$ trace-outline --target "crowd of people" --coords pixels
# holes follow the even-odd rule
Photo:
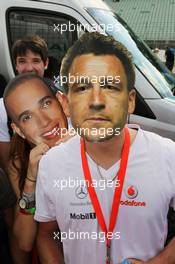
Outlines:
[[[175,264],[175,240],[174,236],[166,245],[168,230],[168,214],[169,208],[175,209],[175,165],[173,161],[175,153],[175,143],[169,139],[163,138],[151,132],[144,131],[137,125],[127,125],[127,116],[134,112],[136,93],[134,89],[135,81],[135,70],[131,55],[125,47],[110,36],[106,36],[94,32],[83,34],[67,52],[61,64],[60,73],[66,81],[61,88],[56,87],[48,73],[49,62],[47,45],[43,39],[38,36],[27,36],[15,42],[12,49],[12,53],[17,75],[6,86],[3,96],[0,100],[0,203],[2,229],[6,225],[6,233],[2,236],[7,240],[0,249],[0,257],[4,263],[26,264],[30,263],[35,264],[90,264],[104,263],[127,264]],[[68,78],[71,76],[76,77],[73,81]],[[72,130],[77,133],[72,134]]]
[[[165,51],[163,50],[158,50],[160,49],[156,47],[156,48],[153,49],[153,53],[162,61],[165,62],[166,67],[170,70],[169,71],[173,72],[174,74],[173,70],[174,66],[174,57],[175,57],[174,53],[174,49],[169,47],[167,47]]]
[[[165,64],[170,71],[172,71],[174,66],[174,53],[172,49],[168,47],[167,46],[165,53],[166,63]]]

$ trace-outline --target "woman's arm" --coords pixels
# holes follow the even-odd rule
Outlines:
[[[20,197],[20,191],[18,186],[19,184],[19,176],[17,171],[14,167],[10,161],[9,168],[9,175],[12,186],[17,197],[17,201],[16,208],[13,230],[19,244],[19,247],[23,250],[28,252],[32,250],[35,241],[37,229],[37,224],[32,214],[24,214],[20,212],[19,204],[18,204]],[[42,155],[46,153],[46,152],[49,148],[46,144],[42,143],[37,146],[31,150],[29,158],[29,162],[28,169],[25,181],[23,192],[28,193],[28,194],[35,193],[35,189],[38,166],[39,160],[41,159]],[[19,161],[16,160],[16,165],[19,166]]]
[[[34,216],[31,214],[26,214],[26,215],[20,212],[20,207],[19,209],[18,201],[16,207],[15,218],[13,227],[13,231],[21,249],[27,252],[30,252],[32,249],[35,241],[37,229],[37,223],[34,219]],[[24,188],[24,192],[29,193],[34,193],[35,191],[35,183],[29,182],[26,181]]]
[[[16,238],[18,242],[20,249],[21,249],[28,252],[31,251],[35,240],[36,232],[37,228],[37,224],[34,219],[32,215],[25,215],[20,212],[18,203],[19,201],[20,195],[20,191],[18,186],[19,178],[18,173],[11,163],[10,162],[9,171],[9,176],[11,183],[11,184],[16,195],[17,199],[14,221],[13,226],[13,231]],[[35,192],[35,183],[26,181],[25,184],[24,188],[26,192]]]
[[[41,264],[64,264],[64,259],[62,245],[61,238],[57,239],[54,238],[54,233],[58,234],[59,228],[58,230],[58,225],[56,221],[51,221],[53,222],[40,222],[39,225],[37,239],[37,246],[39,254]]]

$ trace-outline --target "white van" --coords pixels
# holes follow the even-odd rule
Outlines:
[[[11,46],[16,39],[28,34],[37,34],[44,38],[47,42],[49,50],[49,55],[55,58],[60,62],[67,50],[80,35],[87,31],[97,30],[100,32],[111,35],[117,40],[123,43],[130,51],[133,55],[136,69],[136,81],[135,88],[137,92],[137,100],[135,113],[129,117],[128,122],[132,122],[140,124],[144,129],[156,132],[163,136],[169,137],[175,141],[175,98],[173,95],[173,90],[175,86],[175,79],[164,65],[153,54],[143,41],[138,38],[130,29],[126,23],[117,15],[101,0],[43,0],[6,0],[0,2],[0,15],[1,19],[0,28],[0,73],[8,80],[15,75],[15,71],[11,55]]]

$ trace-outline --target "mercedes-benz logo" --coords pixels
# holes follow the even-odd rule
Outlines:
[[[77,187],[75,191],[76,197],[80,199],[85,199],[83,198],[87,197],[88,193],[87,189],[85,185],[81,185]]]

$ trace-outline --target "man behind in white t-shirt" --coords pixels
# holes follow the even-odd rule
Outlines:
[[[7,163],[9,155],[10,147],[10,135],[8,129],[7,120],[8,122],[7,115],[4,105],[3,98],[0,98],[0,168],[1,168],[5,171],[7,171]]]
[[[39,222],[38,245],[41,259],[41,263],[63,263],[55,243],[56,238],[63,241],[64,261],[67,264],[143,263],[156,264],[175,264],[175,255],[174,251],[175,239],[164,249],[167,232],[167,214],[169,205],[174,203],[175,189],[175,179],[174,175],[175,167],[174,159],[175,153],[175,143],[150,132],[146,132],[137,127],[129,128],[125,127],[127,115],[133,113],[135,105],[135,93],[134,89],[135,77],[134,68],[130,54],[123,45],[113,39],[96,33],[86,33],[69,50],[62,63],[61,75],[68,81],[64,83],[67,91],[67,97],[62,102],[65,111],[70,113],[73,128],[80,133],[61,146],[50,149],[40,162],[36,193],[36,210],[35,219]],[[48,257],[43,258],[42,252],[48,252]],[[58,224],[61,233],[55,233]]]

